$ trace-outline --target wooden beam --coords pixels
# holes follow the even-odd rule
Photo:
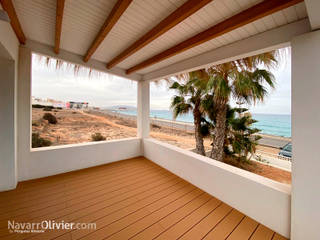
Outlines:
[[[113,67],[127,58],[151,42],[175,26],[184,20],[203,7],[213,0],[189,0],[177,9],[164,19],[158,24],[139,39],[113,59],[107,64],[107,68],[109,69]]]
[[[26,43],[26,38],[24,34],[18,18],[16,13],[15,9],[11,0],[1,0],[1,3],[2,7],[7,13],[10,19],[10,23],[21,45]]]
[[[129,74],[137,71],[176,55],[201,44],[205,42],[213,39],[238,28],[276,12],[294,5],[304,0],[266,0],[244,11],[229,18],[198,34],[158,54],[132,67],[125,72]]]
[[[125,11],[129,6],[132,1],[133,0],[118,0],[111,12],[107,18],[100,31],[93,42],[92,43],[85,56],[83,60],[86,62],[88,61],[108,34],[120,18]]]
[[[64,10],[65,0],[57,0],[56,5],[56,19],[55,36],[55,44],[54,51],[57,55],[59,53],[60,47],[60,43],[62,27],[63,12]]]
[[[311,28],[310,24],[307,18],[275,28],[232,43],[223,46],[183,60],[169,65],[165,67],[152,71],[143,75],[142,81],[151,81],[158,80],[179,74],[205,68],[210,66],[232,61],[234,60],[251,56],[277,49],[290,46],[290,41],[295,37],[310,32]]]

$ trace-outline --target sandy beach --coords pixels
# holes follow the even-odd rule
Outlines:
[[[135,118],[130,117],[123,117],[114,115],[99,111],[82,111],[66,109],[60,110],[53,110],[49,112],[56,116],[58,124],[47,124],[49,123],[41,118],[45,112],[41,109],[33,108],[32,113],[32,132],[40,133],[40,136],[51,141],[53,146],[79,143],[92,142],[91,135],[95,133],[101,133],[108,140],[132,137],[136,137],[137,130]],[[195,144],[193,132],[189,130],[184,130],[174,127],[157,124],[151,120],[151,130],[150,135],[154,138],[185,149],[191,150],[195,148]],[[258,163],[252,163],[252,165],[247,167],[249,171],[253,172],[266,177],[285,183],[291,183],[291,173],[286,171]],[[262,145],[257,149],[272,154],[276,154],[280,151],[278,148]],[[211,141],[208,137],[205,141],[205,146],[206,150],[211,150]],[[287,141],[287,138],[282,140]]]

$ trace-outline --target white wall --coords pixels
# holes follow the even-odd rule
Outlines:
[[[292,224],[291,239],[296,240],[304,239],[313,240],[320,239],[319,218],[320,220],[320,155],[317,153],[320,148],[320,142],[319,138],[320,134],[320,107],[319,109],[320,98],[320,30],[294,38],[292,42],[292,137],[293,150],[292,173]]]
[[[20,181],[43,177],[81,169],[113,162],[140,156],[143,154],[140,152],[141,139],[135,138],[129,138],[127,139],[115,140],[103,142],[95,142],[80,144],[75,144],[62,146],[38,148],[27,152],[24,155],[19,161],[23,161],[24,163],[19,165],[24,167],[19,169],[19,181]]]
[[[0,21],[0,45],[4,46],[9,55],[11,59],[16,60],[18,59],[19,47],[19,43],[17,38],[11,27],[10,23],[2,21]]]
[[[0,20],[0,81],[1,85],[0,90],[0,191],[12,189],[16,187],[17,181],[17,146],[16,142],[17,140],[17,105],[16,101],[17,93],[17,73],[18,59],[19,43],[9,23]]]
[[[150,138],[151,139],[143,139],[144,156],[150,160],[165,168],[184,179],[247,215],[252,218],[285,236],[289,238],[290,228],[290,186],[276,182],[258,175],[225,164],[197,154]]]

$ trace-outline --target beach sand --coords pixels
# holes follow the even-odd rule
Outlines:
[[[91,135],[95,133],[101,133],[107,140],[128,138],[131,137],[136,137],[137,131],[135,119],[124,118],[117,116],[113,116],[97,111],[60,110],[52,110],[51,113],[57,117],[58,123],[56,124],[50,124],[45,120],[41,119],[45,111],[42,109],[33,108],[32,113],[32,131],[40,134],[40,136],[51,141],[53,146],[79,143],[92,142]],[[155,124],[151,124],[151,130],[150,135],[155,139],[169,143],[188,150],[194,149],[195,147],[194,134],[190,131],[185,131],[164,126],[160,126]],[[283,183],[291,183],[291,173],[283,170],[257,163],[253,163],[245,170],[247,170]],[[277,154],[279,149],[266,146],[258,146],[259,150],[273,154]],[[208,137],[204,142],[206,150],[211,150],[211,141]]]

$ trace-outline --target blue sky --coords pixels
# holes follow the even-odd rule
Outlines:
[[[48,68],[45,63],[44,59],[40,60],[38,57],[34,56],[32,76],[32,95],[36,97],[45,98],[51,98],[64,101],[87,101],[91,106],[108,107],[115,105],[127,105],[136,106],[137,86],[136,82],[107,74],[94,74],[88,78],[88,72],[83,71],[75,75],[72,69],[65,66],[60,70],[56,70],[54,66]],[[287,56],[277,70],[271,70],[276,78],[276,86],[275,90],[269,90],[269,94],[263,103],[259,103],[254,106],[247,106],[252,113],[291,114],[291,69],[290,56]],[[167,84],[157,84],[151,83],[151,109],[169,109],[171,99],[174,94],[174,90],[168,90]]]

